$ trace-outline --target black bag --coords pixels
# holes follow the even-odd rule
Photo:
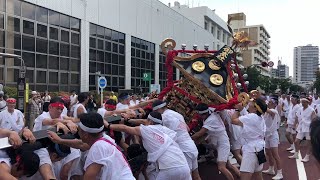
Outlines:
[[[266,161],[266,157],[264,151],[264,149],[260,150],[262,151],[256,152],[255,152],[258,159],[259,165],[265,163]]]

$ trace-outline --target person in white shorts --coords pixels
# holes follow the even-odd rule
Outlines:
[[[268,174],[273,175],[275,174],[274,167],[275,163],[276,164],[277,170],[277,174],[271,179],[277,179],[275,180],[281,179],[283,178],[282,171],[282,169],[280,157],[278,152],[279,138],[277,129],[278,125],[280,122],[280,117],[276,109],[275,109],[278,103],[278,96],[271,96],[268,103],[268,108],[266,112],[263,116],[263,118],[265,121],[266,126],[265,141],[265,145],[267,158],[269,163],[269,168],[266,170],[261,172]]]
[[[258,98],[258,99],[249,102],[248,106],[248,110],[249,114],[242,116],[241,117],[239,111],[235,111],[235,112],[232,116],[232,124],[238,125],[242,127],[242,131],[241,135],[242,139],[242,149],[243,155],[242,162],[240,168],[240,174],[241,180],[252,180],[250,179],[258,180],[262,180],[263,161],[258,159],[257,153],[265,154],[263,152],[265,144],[264,138],[265,136],[265,129],[266,129],[264,120],[261,116],[266,112],[267,106],[264,101]]]
[[[304,162],[308,162],[310,158],[311,149],[310,138],[310,125],[313,120],[316,119],[316,115],[314,109],[309,105],[310,101],[310,100],[306,98],[301,98],[303,99],[300,99],[302,106],[300,109],[300,110],[297,115],[298,117],[299,124],[297,128],[297,134],[295,142],[295,146],[296,150],[292,156],[289,156],[290,159],[297,159],[299,158],[298,155],[300,148],[300,144],[303,139],[306,138],[307,142],[307,146],[308,148],[307,152],[305,156],[301,161]]]
[[[296,135],[296,123],[298,122],[297,117],[297,113],[300,109],[301,107],[300,103],[299,96],[294,94],[294,95],[291,96],[291,105],[289,109],[287,121],[286,136],[286,137],[288,141],[291,145],[288,149],[287,147],[287,151],[291,151],[295,152],[295,148],[294,143]]]
[[[191,171],[193,180],[196,180],[201,179],[198,170],[198,160],[197,162],[198,154],[198,150],[194,142],[191,138],[188,132],[188,128],[187,124],[186,124],[183,116],[177,112],[174,111],[167,108],[166,107],[166,103],[160,100],[155,100],[152,105],[153,107],[153,111],[160,112],[158,113],[162,114],[162,119],[163,125],[177,133],[177,137],[176,142],[179,146],[180,148],[183,152],[187,160],[190,170]]]
[[[233,180],[234,178],[232,174],[227,168],[227,165],[236,175],[240,176],[240,173],[238,169],[229,163],[228,159],[230,151],[230,144],[229,140],[224,123],[219,114],[215,112],[205,104],[201,103],[197,105],[196,109],[201,119],[205,120],[204,121],[202,128],[192,136],[192,140],[197,140],[201,137],[205,135],[207,132],[210,143],[210,144],[217,148],[218,153],[217,162],[218,166],[218,170],[229,180]]]
[[[192,180],[189,167],[186,159],[183,153],[176,142],[176,132],[162,125],[162,117],[160,113],[152,111],[148,116],[146,125],[141,124],[140,126],[132,127],[120,124],[108,124],[105,120],[105,126],[113,130],[126,132],[130,134],[135,135],[141,136],[144,147],[148,153],[148,162],[155,166],[158,173],[154,174],[156,180]]]

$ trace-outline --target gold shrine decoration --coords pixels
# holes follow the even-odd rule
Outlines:
[[[210,76],[210,82],[213,84],[218,86],[222,84],[223,82],[223,77],[219,74],[214,74]]]
[[[205,67],[205,64],[201,61],[197,61],[192,64],[192,69],[197,72],[201,72],[204,71]]]
[[[215,70],[219,70],[221,67],[216,63],[214,59],[212,59],[211,61],[210,59],[208,66],[209,64],[210,69]]]
[[[165,39],[163,42],[162,42],[160,46],[162,51],[162,53],[166,55],[167,54],[169,50],[173,50],[176,46],[176,42],[172,39],[170,38]]]
[[[241,103],[242,103],[243,106],[245,106],[248,102],[250,98],[248,94],[244,92],[243,92],[239,94],[237,100]]]
[[[235,51],[230,47],[226,45],[224,47],[220,49],[217,53],[214,54],[216,55],[215,59],[220,61],[224,63],[224,64],[231,60],[232,56],[233,55]]]

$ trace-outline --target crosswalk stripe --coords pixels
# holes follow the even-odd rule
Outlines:
[[[307,178],[305,168],[303,162],[301,161],[302,157],[300,151],[299,152],[298,157],[300,158],[296,159],[296,161],[298,173],[299,180],[307,180]]]

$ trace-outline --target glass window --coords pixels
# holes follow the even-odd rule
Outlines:
[[[69,78],[68,73],[60,73],[60,83],[63,84],[68,84],[69,80]]]
[[[60,22],[60,14],[54,11],[49,10],[49,24],[59,26]]]
[[[98,44],[97,42],[98,46],[98,50],[99,49],[103,50],[104,46],[102,45],[104,45],[104,41],[99,39],[98,40]]]
[[[120,76],[121,74],[125,74],[125,66],[119,66],[119,72]]]
[[[116,77],[112,77],[112,86],[118,86],[118,78]]]
[[[97,26],[97,36],[101,38],[104,38],[104,35],[105,31],[104,33],[105,30],[106,29],[100,26]]]
[[[95,25],[90,23],[90,35],[92,36],[96,36],[97,32],[97,26]]]
[[[40,7],[36,7],[36,20],[42,22],[47,23],[48,21],[48,10],[44,8]]]
[[[112,65],[112,75],[118,75],[118,66],[116,65]]]
[[[125,34],[121,33],[119,33],[119,43],[125,44]]]
[[[58,42],[50,41],[49,42],[49,52],[50,54],[59,55],[59,43]]]
[[[79,84],[80,83],[79,78],[79,74],[71,74],[71,84]]]
[[[95,48],[96,48],[96,38],[94,38],[90,37],[90,47]]]
[[[111,64],[106,64],[105,67],[105,73],[107,74],[111,74],[111,66],[112,68]]]
[[[107,51],[111,51],[111,42],[105,41],[105,50]]]
[[[4,14],[0,14],[0,29],[4,29]]]
[[[7,72],[7,77],[6,81],[11,82],[17,82],[19,74],[19,70],[17,69],[11,69],[11,68],[9,69],[8,67]]]
[[[65,44],[61,43],[60,46],[60,56],[65,56],[69,57],[70,55],[70,46],[67,44]]]
[[[16,34],[12,32],[7,32],[7,36],[6,47],[12,49],[21,49],[21,36],[20,34]]]
[[[13,17],[9,16],[8,15],[7,22],[7,30],[10,31],[20,32],[20,19],[18,18]]]
[[[69,42],[69,31],[67,31],[61,30],[61,41],[68,42]]]
[[[37,36],[38,36],[42,37],[47,38],[47,26],[41,24],[37,24]]]
[[[119,64],[121,65],[125,65],[125,56],[119,55]]]
[[[22,3],[22,16],[26,18],[33,19],[34,21],[35,17],[35,6],[29,3],[23,2]]]
[[[120,54],[124,54],[124,46],[123,45],[119,45],[119,52]]]
[[[49,56],[49,64],[48,62],[49,66],[48,68],[50,69],[54,69],[59,70],[59,58],[55,56]]]
[[[37,71],[36,75],[37,83],[46,83],[46,71]]]
[[[96,61],[96,50],[90,49],[89,52],[89,60]]]
[[[34,69],[35,65],[35,55],[36,54],[32,53],[23,52],[22,55],[22,57],[24,61],[26,66],[29,67],[33,67]]]
[[[47,40],[39,39],[37,37],[36,44],[36,51],[38,52],[45,53],[49,52],[47,51],[48,47],[48,42]]]
[[[104,52],[102,51],[97,51],[97,61],[104,62]]]
[[[32,70],[27,70],[26,73],[26,79],[28,83],[33,83],[34,81],[34,71]]]
[[[97,71],[100,71],[102,73],[100,74],[105,74],[104,66],[105,65],[101,63],[97,63]]]
[[[80,58],[80,47],[78,46],[71,46],[71,57],[78,58]]]
[[[112,54],[112,63],[114,64],[118,64],[118,55],[116,54]]]
[[[34,37],[24,36],[23,34],[22,39],[22,49],[24,50],[31,51],[35,51],[35,39]]]
[[[73,71],[80,71],[80,61],[79,60],[71,59],[70,62],[70,70]]]
[[[105,31],[105,39],[111,40],[112,32],[112,30],[106,28]]]
[[[68,58],[64,58],[60,57],[60,70],[69,70],[69,59]]]
[[[113,52],[117,53],[118,51],[118,44],[114,43],[113,43],[112,47],[113,45]]]
[[[5,0],[0,0],[0,11],[5,11]]]
[[[71,42],[72,44],[76,44],[79,45],[80,41],[80,36],[79,38],[80,35],[76,33],[71,33]]]
[[[57,84],[58,82],[58,72],[49,72],[49,83],[53,84]]]
[[[97,71],[96,67],[96,63],[94,62],[89,62],[89,72],[91,73],[95,73]]]
[[[24,20],[23,23],[23,33],[30,34],[30,35],[34,35],[34,24],[35,23],[31,22]]]
[[[20,16],[21,12],[21,1],[17,0],[8,0],[7,3],[7,11],[8,13]]]
[[[70,17],[62,14],[60,14],[60,26],[68,29],[70,28]]]
[[[47,55],[45,55],[37,54],[36,57],[36,67],[39,68],[47,69]]]
[[[118,42],[119,36],[118,34],[120,34],[116,31],[112,31],[112,41],[114,41]]]
[[[75,31],[78,31],[79,33],[80,29],[80,20],[75,18],[72,18],[71,16],[70,21],[71,29]]]
[[[95,75],[89,75],[89,84],[91,85],[95,85],[96,79]]]
[[[56,28],[50,27],[50,39],[58,40],[58,29]]]
[[[125,85],[125,81],[124,78],[120,77],[119,78],[119,86],[124,86]]]
[[[105,53],[105,62],[107,63],[111,63],[111,53]]]

